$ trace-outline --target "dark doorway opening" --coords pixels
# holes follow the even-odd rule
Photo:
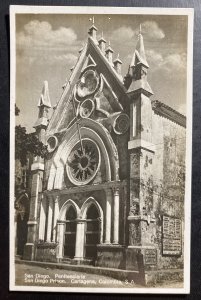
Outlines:
[[[23,255],[24,247],[27,241],[27,228],[28,230],[27,223],[28,219],[27,216],[23,217],[19,214],[17,216],[17,253],[16,253],[17,255],[22,256]]]
[[[90,259],[96,260],[97,254],[97,244],[101,243],[100,242],[100,217],[97,208],[93,203],[88,209],[87,214],[86,226],[85,241],[85,258]]]
[[[71,206],[70,206],[66,213],[66,223],[65,234],[64,251],[64,255],[65,257],[74,258],[75,254],[75,250],[76,232],[76,213],[75,209]]]

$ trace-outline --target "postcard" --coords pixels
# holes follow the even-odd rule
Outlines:
[[[36,6],[10,6],[11,64],[10,181],[10,290],[21,291],[125,293],[185,294],[190,292],[191,155],[192,151],[192,71],[193,49],[193,9],[167,8]]]

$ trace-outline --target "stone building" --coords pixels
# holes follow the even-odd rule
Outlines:
[[[32,165],[32,184],[27,242],[24,252],[24,259],[41,261],[64,262],[75,264],[91,264],[97,266],[141,272],[146,280],[154,270],[175,269],[183,269],[183,238],[185,171],[185,130],[186,118],[178,112],[159,101],[151,100],[153,92],[148,82],[147,75],[149,67],[146,57],[142,35],[140,31],[128,73],[123,77],[121,73],[122,62],[118,56],[114,58],[111,45],[106,46],[106,42],[102,36],[98,41],[96,35],[97,29],[93,23],[89,31],[89,37],[84,47],[80,50],[78,59],[69,79],[64,85],[62,96],[54,108],[52,117],[48,120],[48,112],[51,107],[46,81],[38,104],[39,110],[38,120],[34,126],[41,140],[48,145],[49,153],[45,160],[37,157]]]

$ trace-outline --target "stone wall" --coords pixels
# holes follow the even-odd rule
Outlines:
[[[164,239],[163,218],[166,216],[170,217],[171,223],[176,218],[180,220],[182,225],[184,218],[184,204],[185,182],[185,128],[182,127],[160,116],[153,114],[153,132],[152,136],[155,147],[155,153],[153,163],[153,209],[155,213],[156,221],[154,230],[153,241],[158,250],[158,265],[159,269],[174,268],[182,268],[183,264],[183,234],[181,234],[182,251],[179,255],[176,250],[174,255],[172,250],[172,253],[168,255],[163,249],[164,245],[163,243]],[[173,242],[169,241],[170,245]]]
[[[36,259],[37,261],[48,262],[57,262],[56,254],[57,250],[57,243],[39,242],[36,246]]]

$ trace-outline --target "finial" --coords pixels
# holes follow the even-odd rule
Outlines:
[[[120,76],[121,74],[121,68],[122,62],[119,57],[119,53],[118,52],[117,57],[114,61],[113,64],[114,62],[114,67],[116,71]]]
[[[101,36],[101,37],[98,42],[99,42],[99,46],[101,51],[104,52],[105,52],[105,46],[106,42],[103,36],[103,30]]]
[[[106,50],[106,53],[109,52],[113,53],[114,52],[111,46],[111,44],[109,40],[108,42],[108,46]]]
[[[95,25],[94,24],[94,16],[91,18],[89,18],[89,21],[92,21],[92,25],[89,30],[88,32],[89,34],[94,40],[94,41],[98,42],[96,40],[96,33],[97,29]]]
[[[89,21],[92,21],[93,26],[94,24],[94,16],[91,18],[89,18]]]

